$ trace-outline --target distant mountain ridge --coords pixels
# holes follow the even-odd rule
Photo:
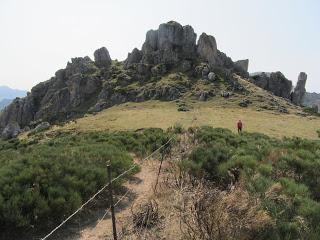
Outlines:
[[[5,99],[0,100],[0,111],[10,104],[13,100],[14,99],[9,99],[3,98]]]
[[[27,91],[23,90],[13,89],[7,86],[0,86],[0,101],[4,99],[13,99],[17,97],[25,97],[27,93]]]
[[[25,97],[27,93],[27,91],[23,90],[13,89],[7,86],[0,86],[0,111],[2,110],[8,105],[17,97]]]

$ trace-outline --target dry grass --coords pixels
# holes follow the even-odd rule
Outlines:
[[[320,128],[320,118],[298,116],[295,109],[290,109],[290,114],[282,114],[271,111],[257,111],[254,106],[247,108],[240,108],[237,104],[237,98],[227,100],[217,97],[207,102],[202,102],[187,100],[191,110],[187,112],[178,112],[176,102],[170,102],[151,101],[140,103],[127,103],[107,109],[96,115],[91,115],[78,120],[77,123],[71,123],[67,124],[62,128],[65,130],[90,131],[113,130],[134,130],[143,128],[156,127],[165,129],[179,122],[183,127],[210,125],[210,126],[228,128],[234,131],[236,123],[240,118],[244,123],[244,130],[250,132],[259,132],[271,136],[280,138],[285,136],[289,137],[296,136],[304,138],[315,139],[317,138],[316,130]]]

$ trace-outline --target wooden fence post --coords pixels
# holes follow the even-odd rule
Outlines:
[[[111,165],[108,165],[107,167],[108,173],[109,189],[109,199],[111,207],[112,224],[113,228],[113,236],[114,240],[117,240],[117,238],[116,224],[115,213],[113,200],[113,196],[112,181],[111,169]]]

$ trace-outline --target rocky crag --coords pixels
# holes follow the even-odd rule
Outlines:
[[[312,108],[320,112],[320,93],[314,93],[316,92],[311,93],[307,92],[303,98],[303,102],[302,104],[307,107]]]
[[[198,42],[196,34],[191,26],[183,26],[176,22],[172,21],[160,25],[158,29],[148,31],[141,50],[135,48],[123,62],[113,61],[105,47],[99,49],[94,52],[94,61],[87,57],[72,58],[67,64],[66,68],[58,70],[52,78],[35,86],[25,98],[17,98],[0,114],[0,132],[6,138],[14,137],[24,129],[31,129],[44,122],[54,123],[74,118],[89,112],[97,112],[114,105],[129,101],[138,102],[154,99],[169,101],[177,99],[189,92],[200,100],[204,101],[218,93],[214,90],[208,90],[194,86],[201,81],[208,83],[223,82],[224,90],[221,95],[226,98],[233,92],[245,93],[245,89],[237,80],[238,75],[244,78],[249,78],[248,68],[249,60],[234,61],[224,53],[218,50],[216,41],[214,37],[203,33],[199,36]],[[291,95],[292,83],[280,73],[274,73],[269,75],[265,74],[257,77],[252,77],[254,83],[272,92],[276,95],[289,99]],[[298,105],[302,99],[306,76],[301,76],[301,83],[297,85],[293,99]]]
[[[275,95],[289,100],[293,103],[297,105],[303,105],[303,99],[306,93],[305,87],[307,79],[307,74],[303,72],[299,73],[297,84],[293,91],[293,86],[292,81],[288,80],[282,73],[278,71],[279,72],[270,72],[272,73],[262,72],[250,74],[250,81],[256,85],[262,88],[271,92]]]

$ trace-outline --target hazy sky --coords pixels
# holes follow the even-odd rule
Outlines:
[[[300,71],[305,71],[308,75],[307,90],[320,92],[320,0],[180,0],[49,0],[0,0],[0,85],[7,85],[15,88],[28,90],[37,83],[49,79],[59,68],[64,68],[71,57],[89,55],[92,59],[94,50],[102,46],[107,47],[113,59],[124,60],[129,52],[135,47],[141,48],[147,30],[157,28],[159,24],[173,20],[193,26],[198,36],[203,32],[213,35],[217,40],[218,48],[224,52],[234,60],[250,58],[249,71],[282,71],[287,77],[295,82]]]

